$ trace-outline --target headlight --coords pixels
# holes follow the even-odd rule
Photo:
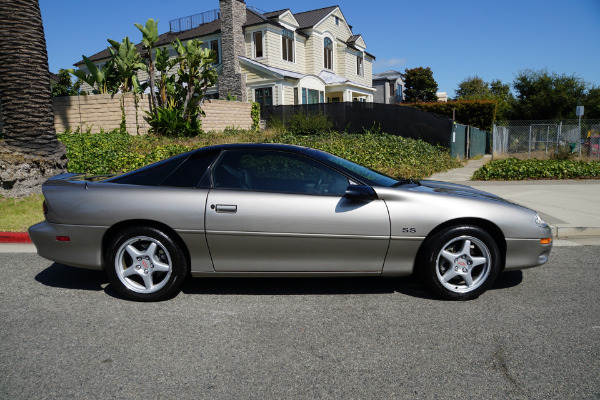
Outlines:
[[[536,212],[535,218],[535,222],[539,227],[543,228],[547,228],[550,226],[543,220],[542,220],[540,216]]]

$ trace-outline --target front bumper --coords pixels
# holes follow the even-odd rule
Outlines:
[[[45,221],[29,227],[29,236],[36,247],[39,255],[47,259],[67,265],[93,269],[103,269],[102,243],[102,239],[108,227],[88,226],[60,224],[49,223]],[[69,237],[70,241],[57,241],[57,236]]]
[[[506,255],[505,270],[516,270],[540,266],[547,262],[552,248],[552,244],[541,244],[539,239],[511,239],[507,238],[506,241],[507,248]]]

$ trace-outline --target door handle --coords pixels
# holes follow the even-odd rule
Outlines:
[[[231,205],[217,204],[215,208],[215,205],[210,206],[218,213],[232,213],[232,214],[237,212],[237,205]]]

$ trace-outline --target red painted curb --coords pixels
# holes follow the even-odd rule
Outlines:
[[[32,242],[27,232],[0,232],[0,243],[32,243]]]

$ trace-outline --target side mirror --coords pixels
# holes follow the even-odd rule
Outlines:
[[[349,185],[345,192],[345,197],[350,200],[356,201],[360,201],[365,202],[377,199],[377,196],[375,192],[370,186],[364,185]]]

